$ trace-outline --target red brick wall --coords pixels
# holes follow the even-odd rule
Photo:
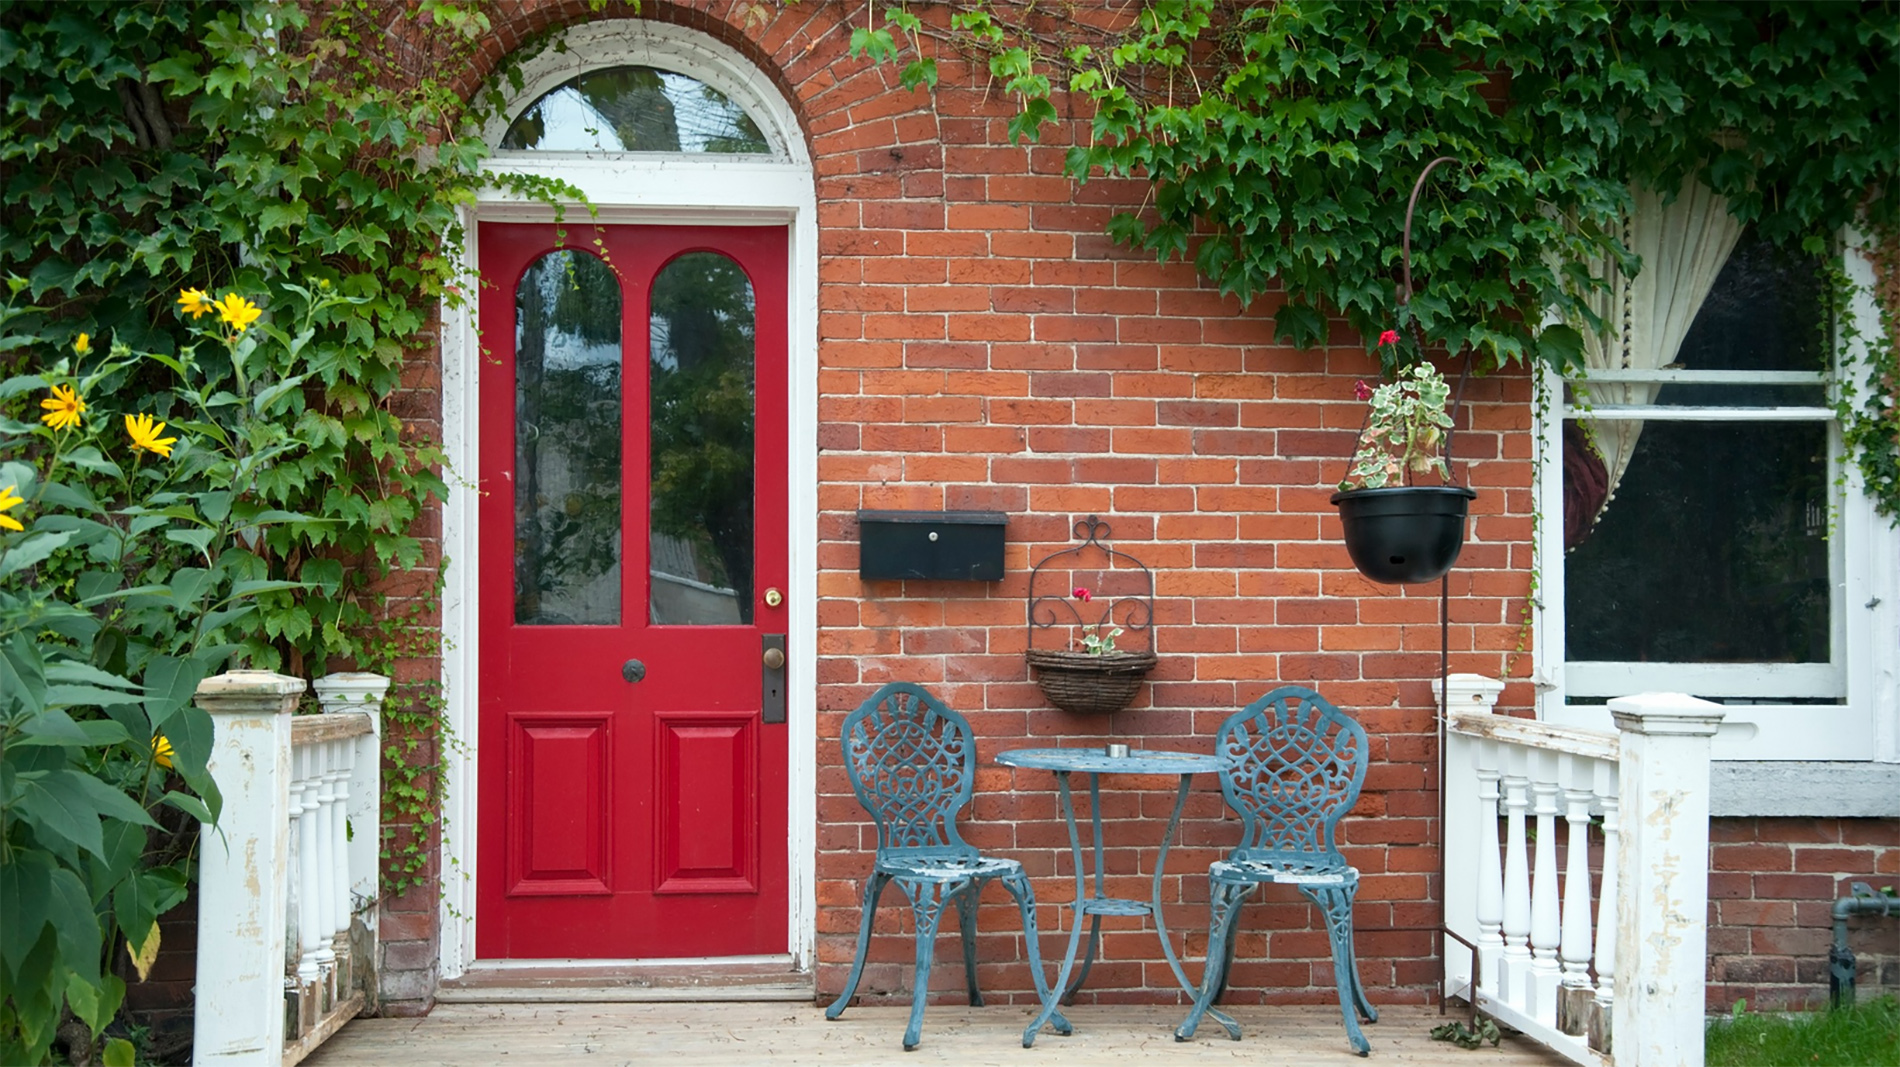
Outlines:
[[[1225,714],[1280,682],[1310,683],[1363,719],[1375,737],[1366,794],[1343,835],[1364,876],[1358,919],[1363,975],[1382,1000],[1425,999],[1436,972],[1429,934],[1413,928],[1433,923],[1436,861],[1429,687],[1438,665],[1435,590],[1378,588],[1351,572],[1328,498],[1362,417],[1351,383],[1375,372],[1356,338],[1307,354],[1273,344],[1270,297],[1248,311],[1204,286],[1190,268],[1115,248],[1102,234],[1112,213],[1140,205],[1145,187],[1101,180],[1078,188],[1059,171],[1072,129],[1051,130],[1038,147],[1008,145],[1005,107],[963,66],[946,61],[935,101],[892,88],[890,74],[844,58],[845,27],[819,32],[815,18],[787,45],[769,27],[757,38],[778,56],[805,109],[821,199],[818,989],[835,995],[855,947],[860,892],[876,837],[846,782],[835,748],[842,717],[886,680],[924,682],[969,717],[980,739],[978,795],[964,829],[974,844],[1025,862],[1046,905],[1072,897],[1067,843],[1049,774],[994,767],[995,752],[1025,745],[1092,745],[1111,739],[1205,751]],[[1072,715],[1047,706],[1023,661],[1028,570],[1040,556],[1069,544],[1072,521],[1094,512],[1112,522],[1117,545],[1155,569],[1158,667],[1131,709],[1108,719]],[[1528,563],[1530,447],[1526,381],[1504,377],[1471,384],[1475,428],[1458,442],[1484,495],[1453,590],[1453,669],[1499,674],[1514,644]],[[858,580],[857,508],[988,508],[1010,513],[1006,580],[992,585]],[[1326,935],[1298,895],[1271,890],[1247,915],[1234,999],[1325,1000],[1333,995]],[[1198,782],[1164,894],[1190,955],[1201,953],[1207,864],[1238,835],[1211,780]],[[1106,803],[1111,893],[1146,898],[1155,842],[1172,799],[1171,783],[1118,780]],[[1140,921],[1108,920],[1109,942],[1085,994],[1105,1001],[1171,999],[1173,979]],[[1020,1000],[1029,997],[1013,909],[999,891],[983,910],[985,985]],[[914,941],[903,907],[882,913],[862,993],[908,995]],[[1066,908],[1043,907],[1044,955],[1060,950],[1068,929]],[[949,962],[932,979],[954,999],[963,979]]]
[[[836,993],[855,945],[861,887],[875,839],[844,778],[836,740],[842,717],[887,679],[924,682],[970,718],[980,738],[980,780],[964,833],[981,847],[1022,860],[1036,879],[1046,957],[1062,948],[1073,882],[1050,776],[993,766],[1001,748],[1107,741],[1206,750],[1223,715],[1283,681],[1312,685],[1370,728],[1373,762],[1363,799],[1341,831],[1348,855],[1364,874],[1357,917],[1362,975],[1379,1003],[1429,998],[1437,857],[1430,679],[1438,669],[1437,589],[1376,587],[1351,571],[1329,497],[1363,416],[1352,383],[1377,372],[1359,339],[1341,331],[1331,349],[1300,353],[1272,342],[1273,294],[1245,310],[1202,284],[1190,267],[1115,248],[1102,234],[1110,215],[1143,203],[1142,183],[1098,181],[1079,187],[1059,172],[1074,126],[1054,129],[1035,147],[1007,143],[1007,103],[986,93],[987,76],[946,53],[936,97],[897,89],[893,73],[845,55],[858,4],[649,3],[642,14],[702,28],[754,59],[800,109],[817,173],[820,217],[818,989]],[[1023,662],[1026,573],[1035,559],[1067,544],[1072,521],[1093,512],[1113,523],[1116,544],[1155,569],[1158,666],[1130,709],[1107,719],[1071,715],[1047,706]],[[1471,381],[1457,450],[1480,494],[1468,546],[1452,581],[1452,670],[1526,674],[1518,626],[1529,581],[1531,447],[1528,380],[1512,375]],[[859,581],[855,512],[861,508],[987,508],[1009,512],[1006,580],[996,584]],[[1246,912],[1233,1000],[1327,1000],[1333,995],[1324,928],[1297,895],[1272,889]],[[1207,864],[1238,838],[1211,779],[1197,783],[1163,895],[1190,956],[1203,951]],[[1154,845],[1173,797],[1169,782],[1114,781],[1106,810],[1112,892],[1145,898]],[[433,899],[413,894],[384,910],[386,1011],[423,1009],[436,936]],[[1133,920],[1109,920],[1106,950],[1084,997],[1107,1001],[1171,999],[1174,985],[1152,937]],[[1001,999],[1030,997],[1014,910],[999,891],[982,908],[984,984]],[[908,996],[913,943],[903,908],[885,908],[861,994]],[[501,4],[491,60],[544,28],[625,11],[591,12],[582,0]],[[933,979],[945,991],[961,989],[950,940]],[[1529,687],[1508,688],[1505,706],[1528,706]]]
[[[640,14],[709,32],[753,60],[799,109],[818,177],[820,216],[818,988],[836,993],[851,956],[874,834],[851,794],[836,752],[841,718],[885,680],[924,682],[970,718],[981,740],[978,795],[963,824],[972,843],[1022,861],[1037,881],[1045,959],[1063,948],[1074,883],[1049,775],[995,767],[996,751],[1026,745],[1130,743],[1206,749],[1223,714],[1283,681],[1312,685],[1362,719],[1374,738],[1366,793],[1341,832],[1350,859],[1365,873],[1357,915],[1360,967],[1377,1003],[1428,999],[1436,971],[1427,928],[1436,921],[1435,757],[1429,681],[1438,668],[1437,591],[1373,586],[1350,570],[1328,498],[1362,416],[1351,383],[1376,372],[1358,339],[1342,331],[1327,351],[1295,352],[1272,342],[1273,293],[1248,310],[1204,287],[1190,268],[1117,249],[1101,234],[1110,214],[1142,204],[1141,183],[1098,181],[1079,187],[1060,173],[1060,157],[1081,126],[1052,129],[1037,147],[1007,143],[1007,105],[987,93],[988,77],[945,53],[935,97],[896,88],[893,72],[846,57],[850,23],[863,24],[863,4],[647,0]],[[1825,994],[1826,905],[1852,875],[1895,879],[1894,826],[1862,820],[1718,820],[1712,854],[1710,1003],[1775,1006]],[[1116,544],[1155,569],[1158,666],[1130,709],[1106,719],[1069,715],[1045,703],[1023,661],[1028,569],[1089,513],[1113,523]],[[1530,703],[1521,621],[1531,562],[1529,384],[1520,374],[1472,381],[1458,449],[1481,496],[1452,589],[1451,669],[1514,677],[1501,706],[1521,711]],[[996,509],[1010,513],[1006,580],[992,584],[859,581],[855,510],[868,507]],[[1233,1000],[1328,1000],[1332,994],[1326,939],[1312,912],[1293,892],[1271,889],[1245,912]],[[1197,782],[1164,892],[1177,945],[1196,957],[1204,950],[1205,865],[1238,837],[1211,781]],[[438,940],[434,892],[426,886],[384,906],[385,1012],[426,1010]],[[1156,836],[1173,797],[1167,781],[1118,780],[1105,803],[1111,892],[1145,898]],[[1172,979],[1142,922],[1108,919],[1106,949],[1084,996],[1104,1001],[1172,999]],[[545,29],[633,11],[579,0],[511,0],[498,5],[484,69]],[[984,983],[997,1000],[1029,998],[1015,911],[998,891],[983,906],[979,951]],[[913,947],[909,917],[886,897],[861,994],[908,997]],[[435,437],[435,376],[422,370],[404,407],[413,431]],[[1854,936],[1868,968],[1895,967],[1890,932],[1863,919]],[[953,940],[943,940],[933,983],[953,1000],[962,994]],[[438,663],[422,656],[403,669],[433,678]]]
[[[1827,962],[1832,936],[1831,907],[1835,900],[1848,894],[1850,881],[1866,881],[1877,891],[1884,886],[1900,886],[1900,820],[1857,818],[1750,818],[1715,818],[1711,823],[1708,928],[1709,959],[1707,1002],[1710,1011],[1725,1011],[1738,999],[1746,999],[1752,1009],[1775,1010],[1822,1006],[1828,995]],[[1848,947],[1857,955],[1857,982],[1863,999],[1883,988],[1900,990],[1900,917],[1850,919]]]

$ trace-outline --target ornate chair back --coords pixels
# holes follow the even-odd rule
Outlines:
[[[1310,689],[1296,686],[1282,686],[1256,700],[1224,721],[1217,737],[1217,751],[1234,758],[1235,764],[1220,775],[1226,802],[1243,817],[1243,834],[1235,859],[1289,862],[1298,865],[1345,865],[1334,840],[1337,822],[1355,805],[1368,769],[1368,740],[1365,728]]]
[[[855,793],[877,826],[879,856],[974,856],[978,851],[961,839],[955,824],[957,814],[972,798],[976,755],[972,731],[966,719],[914,683],[890,682],[844,719],[841,741],[847,772]]]

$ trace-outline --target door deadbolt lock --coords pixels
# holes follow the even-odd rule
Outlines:
[[[761,686],[762,723],[783,725],[787,720],[786,634],[761,634],[762,657]]]
[[[764,591],[763,598],[767,607],[774,608],[779,607],[784,601],[784,597],[781,591],[775,587],[770,587]]]

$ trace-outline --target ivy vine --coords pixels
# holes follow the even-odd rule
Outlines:
[[[1900,165],[1900,5],[1893,0],[1783,0],[1749,5],[1646,0],[1394,0],[1376,5],[1325,0],[1145,0],[1123,24],[1107,28],[1073,4],[891,4],[852,36],[854,52],[902,64],[904,85],[934,87],[941,50],[971,55],[1019,108],[1009,134],[1034,140],[1069,107],[1087,123],[1066,155],[1067,172],[1081,182],[1101,176],[1145,178],[1152,193],[1141,210],[1117,215],[1108,233],[1162,259],[1187,258],[1224,293],[1273,308],[1278,340],[1302,348],[1348,342],[1342,324],[1366,343],[1408,319],[1452,351],[1473,350],[1480,370],[1541,360],[1563,369],[1581,367],[1581,331],[1605,328],[1584,298],[1606,284],[1600,262],[1630,274],[1642,266],[1616,236],[1636,184],[1671,192],[1696,179],[1727,198],[1732,213],[1771,240],[1823,254],[1850,224],[1889,233],[1900,213],[1894,182]],[[1883,511],[1900,516],[1900,485],[1878,476],[1896,434],[1894,411],[1854,408],[1848,433]],[[1411,183],[1427,161],[1447,154],[1465,165],[1440,172],[1419,204],[1411,241],[1417,291],[1403,308],[1398,298],[1398,238]],[[1874,348],[1892,351],[1890,324]]]

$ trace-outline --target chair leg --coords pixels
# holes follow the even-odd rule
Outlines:
[[[1021,919],[1029,965],[1039,999],[1044,1005],[1043,1011],[1024,1033],[1022,1046],[1031,1048],[1044,1020],[1041,1015],[1046,1015],[1058,1034],[1066,1036],[1073,1032],[1072,1026],[1053,1001],[1050,984],[1044,972],[1039,945],[1039,931],[1036,916],[1036,904],[1031,883],[1024,872],[1017,870],[999,876],[1003,886],[1017,902]]]
[[[1361,996],[1356,991],[1358,981],[1352,945],[1352,908],[1356,887],[1299,885],[1300,891],[1321,908],[1325,918],[1332,950],[1336,987],[1343,1019],[1349,1039],[1355,1051],[1362,1056],[1369,1053],[1370,1045],[1360,1028],[1357,1010]]]
[[[890,875],[875,870],[866,881],[860,928],[853,964],[841,995],[825,1010],[826,1019],[835,1020],[842,1015],[855,993],[863,971],[873,927],[875,910],[884,888],[890,883]]]
[[[1356,947],[1353,933],[1349,928],[1346,942],[1348,975],[1351,980],[1354,1003],[1364,1022],[1377,1023],[1379,1018],[1377,1010],[1370,1003],[1365,992],[1361,975],[1357,968],[1356,955]]]
[[[1225,986],[1230,955],[1228,949],[1216,950],[1216,946],[1230,946],[1239,915],[1240,905],[1251,892],[1252,885],[1235,885],[1210,880],[1210,920],[1209,948],[1200,990],[1188,1015],[1175,1031],[1176,1041],[1187,1041],[1193,1037],[1204,1015],[1208,1014],[1213,1000]],[[1237,1025],[1227,1027],[1230,1037],[1237,1041],[1241,1036]]]
[[[979,1007],[984,1005],[978,986],[975,953],[975,940],[978,904],[982,886],[987,879],[978,879],[955,894],[966,975],[969,1005]]]
[[[899,882],[910,898],[916,930],[916,966],[911,1013],[903,1039],[905,1051],[914,1050],[920,1042],[921,1025],[928,996],[928,984],[934,956],[935,941],[944,908],[950,897],[960,892],[968,884],[929,882]]]
[[[1220,973],[1220,983],[1211,1000],[1210,1004],[1219,1004],[1224,995],[1231,972],[1231,967],[1236,951],[1238,934],[1241,925],[1237,920],[1230,924],[1222,955],[1223,961]],[[1241,893],[1240,902],[1242,906],[1258,886],[1254,884],[1237,887]],[[1213,943],[1210,933],[1210,950]]]

